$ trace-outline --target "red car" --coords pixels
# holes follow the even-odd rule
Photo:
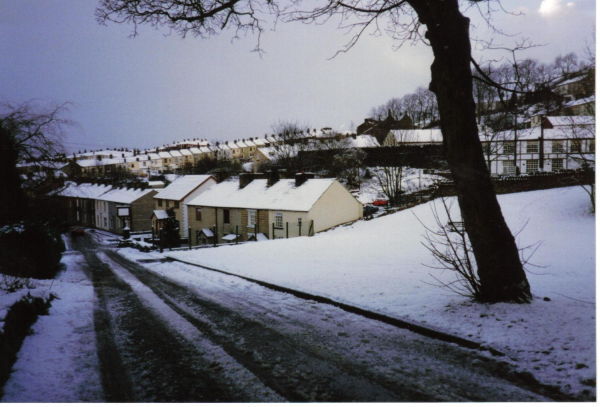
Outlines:
[[[386,198],[382,197],[379,197],[373,201],[373,205],[378,206],[384,206],[388,204],[388,200]]]
[[[85,232],[85,229],[81,227],[76,227],[72,229],[71,232],[72,237],[83,236],[84,236]]]

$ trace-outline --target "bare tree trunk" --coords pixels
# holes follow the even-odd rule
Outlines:
[[[443,145],[456,187],[460,208],[477,263],[483,299],[492,302],[529,302],[531,298],[530,288],[521,263],[517,246],[501,212],[485,162],[476,122],[475,105],[472,93],[471,52],[469,33],[469,19],[460,13],[457,0],[434,1],[407,0],[417,13],[420,21],[429,29],[426,36],[432,46],[435,59],[431,67],[432,75],[430,90],[436,94],[440,113]]]

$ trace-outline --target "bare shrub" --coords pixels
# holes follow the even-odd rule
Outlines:
[[[438,286],[461,296],[468,297],[480,302],[487,302],[482,292],[482,287],[472,247],[464,227],[464,222],[461,217],[459,221],[453,221],[450,213],[453,202],[448,203],[446,198],[441,198],[444,213],[448,221],[444,222],[434,201],[431,205],[432,214],[437,226],[436,230],[428,227],[417,218],[426,230],[422,243],[432,255],[437,265],[422,264],[432,269],[454,272],[456,278],[449,282],[444,282],[431,274],[429,275],[438,282]],[[530,262],[531,258],[543,242],[536,243],[519,249],[520,258],[525,271],[530,272],[526,266],[543,267]],[[526,225],[514,236],[516,236],[524,229]]]
[[[15,292],[24,288],[32,289],[36,287],[34,283],[32,282],[30,278],[17,277],[13,276],[6,275],[2,275],[2,279],[0,281],[0,291],[4,291],[6,293],[11,293]]]

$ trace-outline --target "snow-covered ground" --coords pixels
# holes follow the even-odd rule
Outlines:
[[[59,297],[53,300],[48,316],[40,316],[31,329],[31,334],[26,337],[19,352],[10,377],[5,386],[2,402],[103,402],[102,386],[100,381],[93,321],[93,307],[94,293],[92,284],[81,271],[79,264],[84,261],[82,254],[67,251],[61,260],[67,269],[59,273],[54,282],[47,280],[35,280],[36,288],[31,295],[46,296],[51,293]]]
[[[402,189],[405,193],[410,193],[429,188],[437,181],[442,180],[446,180],[446,178],[441,176],[429,174],[425,174],[422,169],[403,168]],[[360,194],[356,197],[361,203],[366,204],[371,203],[379,197],[384,197],[381,186],[379,184],[375,176],[370,179],[368,179],[363,182],[360,189]],[[369,170],[372,174],[379,170],[377,167],[370,167]]]
[[[531,268],[527,275],[535,300],[529,305],[501,304],[477,304],[442,289],[436,279],[448,281],[454,277],[449,271],[442,272],[428,268],[423,264],[433,265],[433,258],[421,243],[424,230],[417,218],[429,226],[434,227],[430,203],[368,222],[362,221],[315,236],[165,254],[176,258],[326,297],[396,317],[402,318],[477,341],[506,353],[511,362],[532,373],[543,383],[560,386],[565,391],[576,394],[583,392],[595,393],[595,218],[590,213],[590,202],[583,188],[575,187],[498,196],[504,215],[513,232],[524,229],[516,238],[520,247],[543,242],[531,261],[545,268]],[[120,251],[126,255],[133,255],[132,248]],[[141,258],[149,255],[139,253],[134,256]]]

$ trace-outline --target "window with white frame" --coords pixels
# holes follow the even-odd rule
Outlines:
[[[533,172],[538,171],[539,167],[539,160],[535,159],[536,160],[526,160],[526,172],[529,173]]]
[[[281,212],[276,212],[275,215],[275,227],[278,228],[283,228],[283,216]]]
[[[513,161],[511,160],[506,160],[504,161],[503,162],[503,174],[510,175],[514,175],[516,172],[516,168]]]
[[[564,151],[564,142],[562,141],[553,141],[552,144],[552,153],[563,153]]]
[[[551,166],[552,171],[556,171],[564,168],[563,159],[552,159],[552,168]]]
[[[503,153],[506,154],[514,154],[515,152],[515,147],[514,143],[510,142],[505,142],[503,145]]]
[[[248,210],[248,226],[250,227],[254,227],[256,223],[256,210]]]
[[[539,145],[538,141],[528,141],[526,147],[526,152],[529,153],[538,153],[539,151]]]

